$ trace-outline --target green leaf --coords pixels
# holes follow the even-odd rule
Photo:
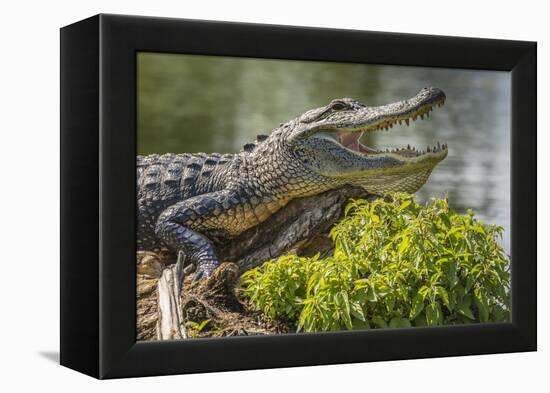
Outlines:
[[[355,319],[354,318],[352,325],[354,330],[365,329],[370,329],[370,325],[369,325],[368,321],[362,321]]]
[[[440,217],[442,221],[447,228],[451,228],[452,226],[449,218],[447,214],[446,213],[442,213],[441,215],[440,213]]]
[[[350,307],[349,299],[346,291],[341,291],[340,292],[336,294],[336,300],[338,305],[341,309],[342,313],[342,317],[345,324],[348,329],[352,329],[352,323],[350,313],[351,312]]]
[[[360,303],[358,302],[353,302],[349,305],[351,305],[351,308],[350,309],[353,316],[361,321],[366,321],[366,319],[364,314],[363,309]]]
[[[424,313],[420,313],[414,320],[414,326],[421,327],[427,326],[426,318],[426,314]]]
[[[387,324],[385,320],[379,316],[373,316],[372,319],[372,321],[377,327],[382,328],[386,328],[387,326]]]
[[[398,254],[403,254],[406,250],[408,247],[410,243],[410,239],[408,236],[404,236],[400,244],[398,252],[400,253]]]
[[[196,329],[200,332],[205,328],[207,324],[211,322],[211,319],[207,319],[207,320],[202,321],[197,327]]]
[[[475,282],[473,275],[469,274],[466,280],[465,289],[465,291],[468,292],[470,291],[472,287]]]
[[[411,327],[411,325],[409,319],[403,318],[395,317],[391,319],[389,325],[390,328],[394,328]]]
[[[431,288],[425,285],[424,285],[418,290],[418,294],[423,298],[421,299],[425,300],[431,291]]]
[[[489,318],[489,307],[488,307],[485,293],[479,288],[474,289],[474,297],[479,314],[479,318],[481,322],[488,322]]]
[[[345,252],[347,257],[351,257],[352,253],[348,243],[348,239],[344,238],[345,239],[341,239],[341,243],[342,247]]]
[[[409,200],[404,201],[400,206],[398,209],[398,211],[401,211],[408,207],[412,202],[413,201],[409,199]]]
[[[506,319],[506,315],[505,311],[502,307],[498,305],[494,305],[491,309],[491,321],[500,322],[505,321]]]
[[[368,290],[367,295],[367,300],[370,302],[376,302],[378,299],[374,285],[371,283]]]
[[[460,314],[472,320],[475,320],[475,318],[470,308],[470,305],[466,303],[462,303],[458,305],[457,310]]]
[[[364,278],[360,279],[358,279],[354,281],[354,289],[356,290],[368,287],[368,280]]]
[[[424,307],[424,297],[418,293],[417,293],[414,298],[409,316],[409,319],[413,320],[414,319],[423,311]]]
[[[457,263],[453,261],[454,262],[449,263],[448,266],[448,275],[449,285],[451,289],[453,288],[459,283],[459,279],[457,275]]]
[[[437,286],[435,290],[436,294],[442,299],[443,303],[449,310],[449,311],[453,311],[452,310],[450,306],[449,297],[448,293],[445,288],[441,286]]]
[[[442,318],[442,314],[441,309],[438,303],[434,302],[427,305],[426,310],[426,319],[428,326],[435,326],[441,324]]]

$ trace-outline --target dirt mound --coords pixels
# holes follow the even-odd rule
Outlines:
[[[242,294],[242,289],[238,287],[239,275],[238,266],[233,263],[223,263],[216,269],[211,277],[206,280],[194,281],[188,276],[183,279],[183,285],[179,292],[179,299],[172,305],[177,305],[178,309],[174,314],[178,314],[177,323],[178,327],[171,330],[180,330],[180,336],[174,331],[174,338],[222,337],[229,336],[264,335],[295,332],[293,325],[269,320],[262,314],[254,310],[251,305]],[[161,257],[154,253],[148,252],[139,252],[137,256],[137,340],[148,340],[165,339],[160,331],[163,309],[161,293],[163,285],[159,285],[164,276],[163,272],[170,269],[162,261]]]

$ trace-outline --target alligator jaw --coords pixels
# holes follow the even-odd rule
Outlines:
[[[329,137],[337,142],[345,148],[357,154],[368,156],[380,154],[384,153],[393,154],[406,158],[413,158],[429,154],[443,157],[447,155],[447,144],[438,142],[432,147],[428,146],[424,151],[408,145],[404,148],[380,150],[363,144],[360,140],[364,133],[391,129],[396,124],[409,126],[410,122],[429,117],[429,113],[436,107],[444,105],[446,96],[442,94],[432,99],[421,101],[415,105],[408,105],[409,102],[415,100],[416,96],[408,100],[376,108],[373,110],[383,114],[368,122],[357,129],[346,128],[327,131],[322,131],[315,134],[314,137]]]

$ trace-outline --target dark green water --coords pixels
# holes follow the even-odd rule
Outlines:
[[[424,86],[437,86],[447,93],[446,105],[433,111],[428,120],[414,122],[408,127],[395,127],[386,133],[376,133],[364,142],[380,147],[396,147],[410,144],[419,147],[431,146],[437,141],[449,143],[449,155],[434,171],[426,185],[418,192],[421,201],[448,193],[452,206],[463,213],[469,207],[485,222],[504,226],[506,230],[503,245],[509,253],[510,200],[510,75],[504,72],[312,62],[140,53],[138,57],[138,150],[140,154],[172,152],[236,152],[259,133],[268,133],[280,123],[295,117],[309,109],[325,105],[334,98],[351,97],[369,105],[379,105],[410,97]]]

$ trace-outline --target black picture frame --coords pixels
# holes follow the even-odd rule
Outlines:
[[[536,351],[536,42],[529,42],[324,29],[113,15],[104,14],[61,28],[61,364],[97,378],[108,378],[327,364],[526,351]],[[511,71],[512,89],[511,212],[512,315],[510,323],[479,324],[425,328],[390,329],[346,332],[152,342],[136,342],[135,199],[136,117],[136,55],[137,51],[380,64]]]

